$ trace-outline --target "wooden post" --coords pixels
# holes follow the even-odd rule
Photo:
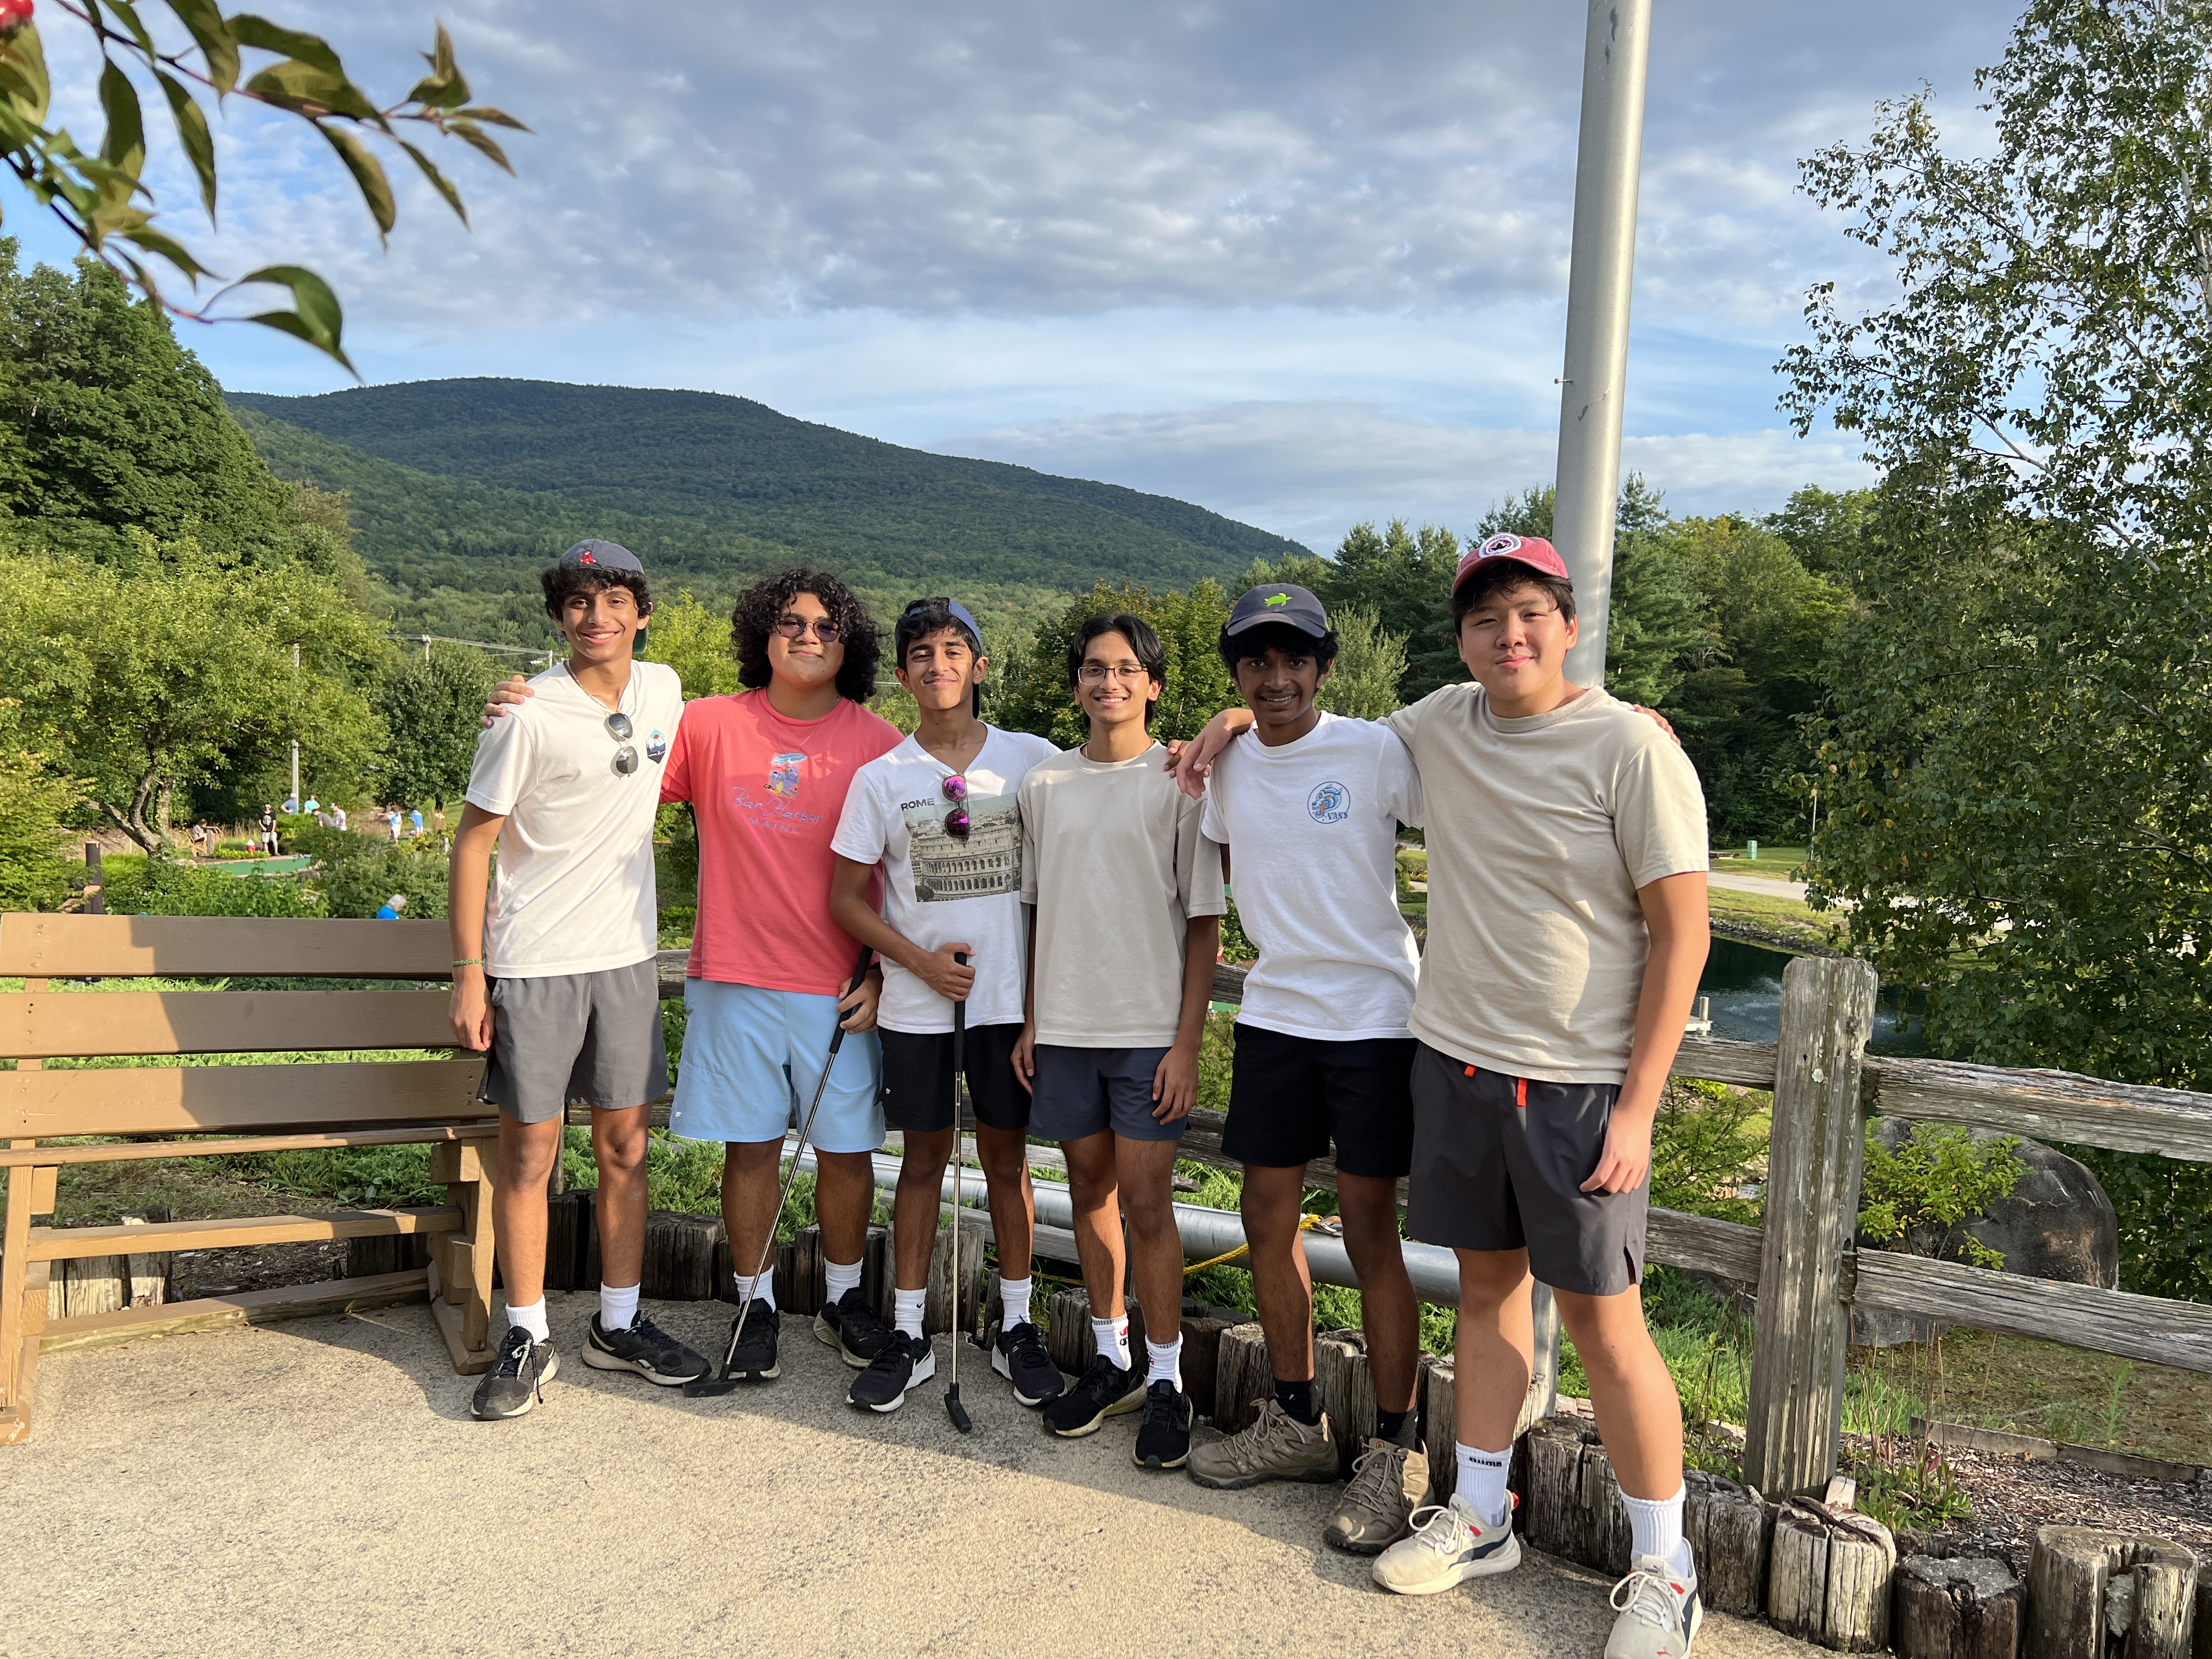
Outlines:
[[[1785,968],[1753,1356],[1747,1416],[1746,1476],[1770,1495],[1819,1492],[1835,1472],[1850,1309],[1840,1298],[1841,1273],[1855,1231],[1863,1164],[1862,1058],[1872,1024],[1877,980],[1871,967],[1856,960],[1800,957]]]
[[[1054,1291],[1047,1300],[1047,1346],[1054,1364],[1063,1372],[1079,1376],[1087,1369],[1094,1352],[1087,1291],[1079,1285]]]
[[[1367,1361],[1365,1337],[1362,1330],[1348,1328],[1318,1334],[1315,1340],[1316,1391],[1338,1448],[1340,1477],[1349,1479],[1354,1460],[1364,1451],[1376,1425],[1376,1401]]]
[[[716,1295],[714,1272],[722,1226],[719,1218],[665,1211],[648,1212],[643,1252],[640,1294],[648,1300],[710,1300]]]
[[[984,1256],[989,1227],[986,1218],[975,1211],[963,1211],[958,1215],[960,1284],[956,1291],[951,1281],[952,1216],[947,1215],[935,1238],[927,1283],[924,1324],[925,1331],[949,1331],[963,1334],[972,1331],[982,1304],[982,1295],[988,1272]]]
[[[1262,1327],[1255,1321],[1225,1330],[1221,1335],[1217,1362],[1217,1384],[1213,1418],[1215,1426],[1225,1436],[1240,1432],[1255,1419],[1260,1401],[1273,1397],[1273,1375]]]
[[[1631,1531],[1618,1484],[1594,1423],[1589,1419],[1553,1417],[1533,1425],[1526,1437],[1528,1492],[1521,1513],[1524,1539],[1533,1547],[1619,1577],[1626,1573],[1631,1564]]]
[[[1685,1535],[1691,1546],[1704,1601],[1709,1607],[1743,1617],[1756,1617],[1765,1607],[1773,1514],[1757,1490],[1698,1469],[1686,1470]]]
[[[1853,1652],[1878,1650],[1888,1644],[1896,1550],[1890,1531],[1869,1516],[1832,1510],[1814,1499],[1800,1498],[1786,1501],[1777,1518],[1772,1540],[1767,1595],[1768,1614],[1777,1630],[1834,1650]]]
[[[2122,1646],[2128,1659],[2190,1659],[2197,1581],[2195,1554],[2163,1539],[2083,1527],[2047,1526],[2037,1532],[2030,1568],[2025,1659],[2103,1659],[2109,1646]]]
[[[1416,1393],[1419,1418],[1418,1435],[1429,1471],[1428,1504],[1445,1504],[1455,1490],[1457,1462],[1455,1449],[1455,1363],[1453,1357],[1425,1354],[1421,1356]]]
[[[87,868],[87,885],[83,912],[88,915],[105,915],[105,906],[102,848],[98,842],[87,842],[85,849],[85,859]]]
[[[1557,1414],[1561,1327],[1553,1289],[1539,1281],[1532,1284],[1534,1338],[1530,1387],[1515,1429],[1516,1438],[1535,1423]]]
[[[2025,1588],[2002,1560],[1986,1557],[1939,1559],[1915,1554],[1899,1562],[1894,1580],[1893,1645],[1900,1659],[2017,1659],[2025,1610]]]
[[[1210,1419],[1218,1400],[1218,1362],[1221,1336],[1240,1322],[1238,1318],[1222,1316],[1210,1310],[1194,1313],[1187,1307],[1181,1322],[1182,1340],[1182,1363],[1186,1393],[1195,1410]]]

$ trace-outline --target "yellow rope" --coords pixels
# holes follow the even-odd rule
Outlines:
[[[1187,1267],[1185,1272],[1186,1278],[1215,1266],[1226,1263],[1249,1253],[1249,1243],[1209,1260]],[[1335,1221],[1337,1218],[1306,1213],[1299,1218],[1299,1231],[1308,1231],[1324,1226]]]

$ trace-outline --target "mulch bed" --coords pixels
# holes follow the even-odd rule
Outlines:
[[[2037,1528],[2051,1524],[2083,1525],[2158,1536],[2191,1547],[2204,1561],[2212,1562],[2212,1481],[2174,1482],[2129,1479],[2065,1462],[2024,1458],[1953,1447],[1942,1452],[1958,1485],[1972,1504],[1973,1516],[1924,1534],[1905,1534],[1898,1540],[1900,1553],[1909,1553],[1916,1538],[1927,1537],[1960,1553],[2000,1554],[2018,1575],[2026,1577]]]

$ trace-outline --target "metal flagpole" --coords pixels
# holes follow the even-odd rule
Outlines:
[[[1651,0],[1589,0],[1557,466],[1553,541],[1569,568],[1576,589],[1580,637],[1566,664],[1569,680],[1580,684],[1602,684],[1610,594]]]

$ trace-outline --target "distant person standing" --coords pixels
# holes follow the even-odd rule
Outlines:
[[[347,813],[342,805],[333,802],[331,810],[331,815],[333,827],[341,831],[347,830],[349,827]]]
[[[316,798],[310,796],[301,809],[308,816],[316,816],[320,804]]]
[[[402,839],[401,828],[402,820],[398,807],[394,805],[387,808],[386,817],[392,841],[396,843]]]
[[[406,903],[405,894],[396,893],[392,895],[376,914],[376,920],[399,920]]]
[[[419,838],[424,834],[424,818],[420,808],[411,809],[410,816],[411,825],[411,838]]]
[[[260,838],[264,852],[273,856],[279,853],[279,842],[275,811],[270,804],[264,803],[258,821]]]
[[[195,857],[205,857],[210,850],[210,834],[208,826],[203,819],[194,823],[190,832],[190,837],[192,852]]]

